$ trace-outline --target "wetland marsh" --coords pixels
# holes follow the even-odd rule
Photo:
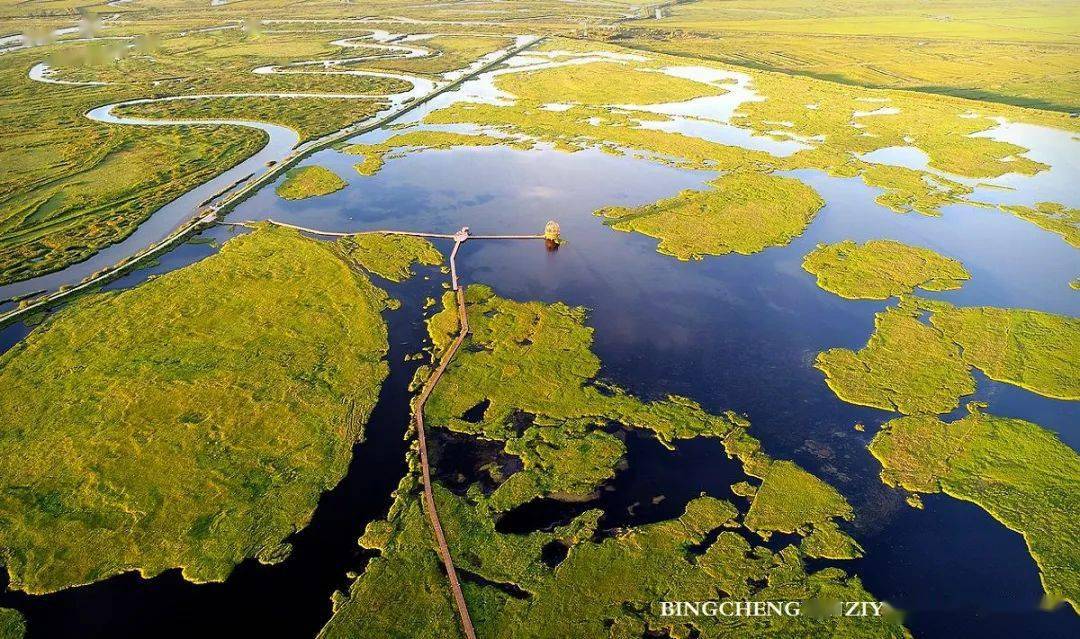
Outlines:
[[[267,220],[325,231],[538,234],[555,219],[565,241],[555,251],[535,242],[468,239],[454,253],[470,330],[424,408],[437,509],[478,637],[651,636],[1067,637],[1079,632],[1074,486],[1080,479],[1080,400],[1077,222],[1077,127],[1065,114],[1013,104],[1070,103],[1069,91],[1007,85],[998,101],[960,99],[843,71],[845,82],[730,63],[729,52],[640,37],[642,25],[681,25],[717,3],[691,3],[658,21],[627,17],[586,39],[560,3],[522,2],[519,19],[500,21],[506,6],[431,6],[421,18],[334,18],[339,9],[315,3],[312,16],[252,29],[165,37],[176,58],[160,66],[137,54],[97,68],[54,65],[47,77],[77,82],[135,80],[122,94],[97,85],[32,83],[33,90],[94,93],[110,135],[260,136],[251,126],[137,126],[163,118],[257,119],[270,142],[214,164],[218,177],[188,177],[203,186],[141,208],[147,221],[83,251],[71,267],[13,259],[4,298],[56,289],[151,245],[196,211],[222,221],[94,291],[0,328],[1,456],[0,497],[0,635],[32,637],[260,634],[287,637],[464,637],[423,503],[420,459],[410,419],[415,391],[460,330],[444,240],[372,233],[330,239],[280,228]],[[899,615],[866,619],[664,617],[659,600],[883,600]],[[372,92],[371,100],[213,98],[154,102],[112,109],[100,105],[169,93],[173,74],[193,92]],[[48,207],[0,227],[17,247],[22,229],[51,224]],[[526,36],[548,37],[491,69],[481,63]],[[37,57],[32,47],[0,55],[13,77]],[[359,125],[422,97],[424,101],[373,131]],[[253,68],[304,68],[312,61],[326,74],[246,73]],[[299,142],[355,125],[325,149]],[[613,8],[584,2],[576,11],[611,20]],[[226,60],[218,71],[195,75],[197,61]],[[402,8],[378,1],[375,14]]]

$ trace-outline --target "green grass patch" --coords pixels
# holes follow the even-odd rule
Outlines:
[[[371,117],[387,106],[387,102],[374,99],[328,98],[262,97],[225,97],[137,104],[115,109],[116,115],[153,119],[232,119],[274,123],[297,131],[301,143],[324,136]]]
[[[354,262],[367,271],[394,282],[400,282],[414,275],[412,265],[417,263],[427,266],[437,266],[443,263],[443,256],[430,241],[421,237],[379,234],[361,234],[340,239],[336,244],[338,249],[346,259]]]
[[[891,240],[872,240],[860,245],[848,240],[829,245],[820,245],[805,257],[802,265],[805,270],[817,277],[817,285],[824,289],[848,299],[884,299],[912,292],[918,287],[932,292],[959,288],[970,276],[960,262],[943,256],[929,249],[911,246]]]
[[[657,251],[683,260],[700,259],[705,255],[752,254],[774,246],[784,246],[805,230],[824,202],[812,188],[795,179],[763,173],[746,171],[725,175],[710,183],[713,188],[706,191],[687,190],[674,197],[633,209],[618,207],[601,209],[595,214],[605,218],[605,223],[617,230],[639,233],[660,239]]]
[[[861,350],[833,349],[820,353],[814,365],[824,372],[827,384],[840,399],[848,402],[907,414],[947,412],[959,406],[959,397],[975,392],[975,384],[956,344],[943,338],[939,331],[919,320],[920,312],[909,304],[886,309],[875,317],[875,329],[866,346]]]
[[[933,416],[916,416],[899,418],[887,423],[870,444],[870,451],[882,463],[881,477],[886,484],[921,493],[944,492],[950,496],[977,504],[1009,528],[1023,534],[1029,549],[1039,566],[1044,590],[1052,601],[1066,600],[1076,609],[1080,609],[1080,551],[1074,541],[1080,536],[1080,526],[1076,517],[1080,504],[1076,486],[1080,481],[1080,456],[1052,433],[1031,422],[985,414],[976,407],[969,407],[970,414],[948,424]]]
[[[25,622],[21,614],[16,610],[4,608],[0,608],[0,639],[22,639],[25,634]]]
[[[321,166],[304,166],[291,169],[286,173],[286,178],[276,187],[276,192],[279,197],[289,200],[296,200],[325,195],[338,191],[346,187],[347,183],[339,177],[331,170]]]
[[[15,588],[40,594],[134,570],[150,576],[177,566],[193,581],[222,581],[238,562],[249,556],[275,562],[289,551],[283,540],[307,522],[321,493],[341,480],[386,373],[387,331],[380,315],[387,296],[335,255],[331,247],[277,227],[265,227],[227,242],[218,254],[125,291],[88,295],[63,308],[0,358],[0,413],[6,416],[0,431],[0,554]]]
[[[634,65],[603,62],[585,64],[575,64],[498,76],[497,85],[501,89],[530,102],[553,102],[572,103],[593,106],[607,106],[624,104],[645,105],[666,102],[680,102],[699,97],[724,94],[726,90],[709,84],[672,76],[656,71],[636,69]]]

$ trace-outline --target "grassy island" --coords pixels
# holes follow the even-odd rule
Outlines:
[[[947,412],[959,406],[959,397],[975,392],[975,384],[957,346],[943,338],[937,330],[919,320],[919,311],[908,306],[886,309],[875,317],[875,331],[864,348],[856,352],[846,349],[832,349],[819,354],[814,365],[825,373],[827,385],[844,401],[909,414]]]
[[[1074,356],[1075,344],[1080,343],[1080,319],[1025,309],[979,307],[959,308],[943,302],[909,299],[876,315],[874,333],[862,350],[833,349],[820,353],[814,365],[825,373],[828,385],[843,401],[911,414],[942,414],[959,406],[959,398],[975,390],[970,368],[978,368],[992,379],[1020,386],[1037,393],[1060,399],[1080,399],[1080,364]]]
[[[125,291],[89,295],[62,309],[0,358],[0,415],[0,513],[0,554],[15,588],[40,594],[134,570],[150,576],[177,566],[193,581],[221,581],[242,558],[278,561],[290,551],[282,540],[307,522],[320,494],[341,480],[386,373],[387,332],[380,314],[387,296],[323,244],[278,227],[265,227],[227,242],[218,254]]]
[[[331,170],[321,166],[305,166],[291,169],[287,172],[284,181],[277,186],[276,192],[279,197],[289,200],[296,200],[325,195],[345,188],[348,184]]]
[[[596,215],[606,218],[604,223],[617,230],[640,233],[660,240],[657,251],[683,260],[700,259],[705,255],[752,254],[773,246],[783,246],[802,233],[825,203],[812,188],[797,180],[765,173],[747,171],[725,175],[710,183],[713,188],[706,191],[687,190],[674,197],[637,208],[614,207],[598,210]]]
[[[1051,599],[1068,601],[1074,608],[1080,609],[1080,551],[1074,541],[1080,537],[1080,527],[1076,515],[1080,508],[1080,497],[1075,489],[1080,481],[1080,456],[1052,433],[1030,422],[985,414],[972,405],[968,415],[949,424],[933,416],[916,416],[899,418],[887,423],[870,444],[870,450],[883,466],[881,475],[886,484],[921,493],[945,492],[951,496],[977,504],[1009,528],[1022,534],[1041,571],[1043,586]]]
[[[912,292],[917,288],[932,291],[956,289],[971,276],[960,262],[940,255],[930,249],[915,247],[889,240],[872,240],[860,245],[848,240],[836,244],[820,246],[804,258],[803,268],[816,276],[819,287],[848,299],[884,299]]]
[[[654,70],[642,69],[634,64],[598,62],[589,64],[580,64],[529,71],[499,76],[498,87],[526,101],[572,103],[592,106],[627,105],[645,105],[663,102],[681,102],[695,98],[726,93],[725,89],[709,84],[665,74]]]

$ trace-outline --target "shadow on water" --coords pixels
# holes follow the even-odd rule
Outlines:
[[[289,539],[294,551],[282,564],[269,566],[250,559],[240,563],[225,582],[199,585],[185,581],[176,569],[147,580],[131,572],[96,583],[37,597],[8,590],[6,573],[2,578],[5,591],[0,594],[0,607],[16,608],[27,617],[28,638],[185,636],[216,637],[254,636],[271,637],[313,637],[331,615],[331,592],[348,587],[347,571],[362,571],[369,557],[356,543],[368,522],[385,516],[391,503],[391,494],[406,471],[405,457],[410,395],[406,390],[419,361],[403,362],[404,356],[427,336],[421,310],[424,297],[437,291],[440,277],[435,269],[426,269],[433,279],[425,281],[419,276],[398,286],[378,281],[404,303],[400,310],[385,313],[389,329],[390,371],[369,421],[364,441],[356,444],[346,476],[337,486],[323,495],[309,524]]]

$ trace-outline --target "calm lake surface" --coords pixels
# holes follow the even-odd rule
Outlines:
[[[1020,307],[1080,316],[1080,295],[1067,286],[1080,272],[1079,254],[1059,237],[997,210],[963,205],[946,206],[941,217],[896,214],[873,203],[879,190],[812,170],[791,173],[815,188],[827,202],[805,234],[788,245],[749,256],[731,255],[684,263],[655,252],[656,239],[609,230],[591,212],[603,206],[644,204],[702,185],[716,173],[680,170],[649,161],[600,153],[482,147],[418,152],[389,160],[376,176],[362,177],[351,168],[360,158],[326,149],[304,162],[330,167],[350,185],[326,197],[288,203],[265,187],[230,214],[229,221],[267,219],[334,231],[391,229],[451,232],[466,224],[476,233],[538,233],[549,219],[559,220],[566,243],[553,253],[532,242],[469,241],[459,252],[458,269],[464,282],[489,284],[500,295],[519,300],[561,301],[587,307],[604,378],[646,399],[685,394],[715,413],[730,409],[745,414],[768,453],[794,460],[842,490],[858,513],[849,530],[867,550],[864,560],[835,563],[860,577],[870,592],[907,612],[906,623],[917,637],[1080,637],[1080,618],[1070,610],[1040,611],[1042,593],[1037,569],[1020,535],[1005,528],[979,507],[941,495],[924,495],[925,511],[908,508],[901,493],[884,486],[866,446],[890,413],[840,402],[812,364],[818,352],[833,347],[862,348],[873,330],[874,314],[894,302],[845,300],[818,288],[800,262],[818,243],[886,238],[928,247],[962,261],[973,276],[960,290],[925,295],[957,304]],[[294,536],[294,555],[276,567],[245,561],[224,584],[189,585],[174,571],[146,581],[132,574],[38,598],[5,591],[0,605],[20,609],[28,616],[30,637],[107,637],[163,634],[313,636],[330,615],[330,593],[348,587],[347,571],[361,571],[367,559],[355,543],[367,522],[384,516],[403,472],[409,397],[406,388],[417,364],[402,359],[424,346],[423,299],[438,295],[445,276],[434,269],[420,269],[422,275],[397,286],[374,278],[405,305],[389,313],[391,374],[345,480],[324,497],[311,524]],[[519,533],[549,526],[587,507],[601,507],[611,527],[678,516],[686,502],[701,492],[738,501],[726,488],[743,475],[714,442],[691,440],[671,453],[649,438],[629,436],[626,468],[590,504],[535,503],[507,515],[500,528]],[[1057,432],[1075,450],[1080,442],[1080,403],[1051,400],[977,374],[978,392],[962,401],[986,401],[990,413],[1029,419]],[[1039,127],[1040,161],[1055,163],[1054,178],[1002,178],[1018,191],[1001,192],[1009,202],[1035,203],[1063,189],[1057,159],[1077,179],[1073,161],[1046,156],[1077,150]],[[158,266],[130,274],[110,287],[127,286],[209,255],[216,245],[188,243],[163,257]],[[22,339],[29,330],[19,323],[0,331],[0,350]],[[451,94],[408,117],[412,121],[456,98]],[[219,227],[203,235],[221,242],[236,232]],[[484,95],[486,84],[468,82],[460,94]],[[358,139],[377,142],[390,134],[379,130]],[[711,127],[708,134],[723,139],[724,127]]]

